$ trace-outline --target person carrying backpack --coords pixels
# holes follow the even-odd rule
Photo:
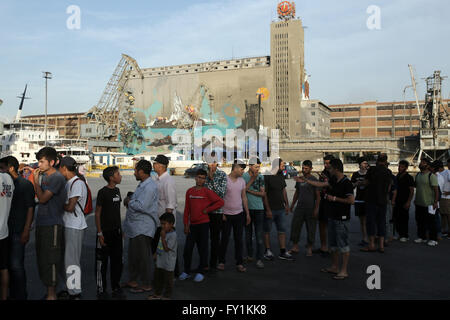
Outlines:
[[[63,299],[77,300],[81,299],[81,266],[80,262],[83,239],[85,230],[87,226],[85,218],[86,211],[89,211],[89,207],[88,194],[88,188],[84,180],[77,175],[77,165],[75,160],[70,157],[64,157],[61,161],[59,169],[60,173],[64,176],[67,181],[66,186],[67,198],[64,207],[64,213],[63,217],[64,225],[65,251],[64,249],[64,279],[66,279],[66,286],[70,284],[66,291],[62,291],[58,294],[58,298]],[[90,206],[92,209],[92,202]]]
[[[415,178],[416,192],[415,204],[417,229],[418,237],[415,241],[415,243],[426,243],[430,246],[435,246],[438,244],[437,239],[437,233],[435,211],[438,207],[439,195],[438,179],[431,171],[431,162],[427,159],[422,159],[419,166],[420,171]],[[428,230],[429,236],[429,241],[426,240],[426,234]]]

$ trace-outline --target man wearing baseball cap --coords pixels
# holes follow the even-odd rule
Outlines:
[[[177,215],[176,213],[177,203],[176,188],[174,179],[170,175],[167,170],[169,164],[169,160],[166,156],[159,154],[155,159],[153,163],[154,171],[158,174],[155,180],[158,186],[159,193],[158,210],[158,214],[160,218],[164,213],[170,213],[174,215],[175,221],[176,226]],[[156,251],[160,236],[161,226],[159,225],[155,233],[154,241],[152,243],[152,252],[155,253]],[[177,268],[176,267],[175,276],[177,276]],[[158,221],[159,224],[159,218]]]

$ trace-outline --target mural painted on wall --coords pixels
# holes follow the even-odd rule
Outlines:
[[[170,152],[174,146],[172,139],[173,134],[176,129],[192,129],[195,121],[200,121],[202,124],[202,135],[209,129],[218,129],[224,136],[227,129],[235,129],[241,126],[242,122],[239,116],[241,109],[237,106],[230,103],[226,103],[215,110],[221,110],[218,112],[214,112],[214,98],[206,86],[200,85],[191,98],[181,97],[175,92],[172,100],[171,107],[172,113],[170,117],[163,117],[159,116],[164,106],[162,101],[159,101],[157,97],[158,93],[155,88],[152,93],[152,104],[143,109],[131,105],[130,113],[121,117],[121,126],[127,126],[128,130],[125,130],[119,134],[119,140],[124,143],[123,152],[130,154],[138,154],[146,152]]]

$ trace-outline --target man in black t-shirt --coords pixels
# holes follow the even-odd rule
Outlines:
[[[330,191],[329,187],[324,187],[321,191],[321,200],[319,208],[319,218],[318,216],[319,224],[319,232],[321,245],[320,249],[314,250],[313,253],[329,254],[327,240],[328,229],[327,227],[330,209],[329,206],[329,202],[325,199],[325,195]],[[331,155],[328,155],[323,158],[324,168],[322,172],[319,176],[319,182],[329,182],[330,185],[335,182],[335,178],[331,175],[329,171],[331,167],[330,162],[335,158]]]
[[[392,183],[392,172],[387,167],[387,154],[381,154],[377,160],[376,166],[369,169],[365,179],[365,184],[367,187],[367,191],[365,196],[367,220],[367,230],[369,238],[369,245],[360,250],[364,252],[372,252],[376,251],[375,244],[375,234],[377,234],[379,241],[379,246],[378,251],[384,254],[384,239],[386,235],[386,213],[390,190]]]
[[[19,162],[14,156],[8,156],[0,160],[0,169],[10,175],[14,182],[14,189],[8,221],[9,235],[9,271],[10,275],[9,292],[9,299],[14,300],[27,300],[27,283],[25,267],[24,263],[26,246],[29,241],[32,222],[34,217],[35,197],[35,192],[32,183],[20,176],[18,171],[19,167]]]
[[[298,178],[298,182],[305,182],[317,187],[330,187],[328,193],[325,197],[329,204],[328,235],[329,245],[332,256],[332,263],[331,267],[321,269],[321,272],[334,274],[333,279],[338,280],[345,280],[348,276],[347,268],[350,254],[349,239],[349,225],[351,206],[354,202],[353,185],[349,179],[343,173],[343,164],[341,160],[337,159],[330,160],[330,173],[335,179],[329,182],[319,182]],[[339,269],[339,251],[342,258],[342,264]]]
[[[270,174],[264,176],[264,180],[266,195],[264,198],[264,202],[266,213],[264,220],[264,241],[266,249],[263,257],[267,260],[273,260],[274,256],[270,248],[270,235],[273,221],[275,223],[277,230],[280,249],[279,259],[291,261],[293,260],[292,256],[286,249],[286,216],[289,214],[290,210],[286,189],[286,184],[285,179],[282,173],[285,167],[285,163],[282,159],[278,158],[272,161],[272,169]]]
[[[351,181],[356,189],[356,195],[354,207],[355,211],[355,215],[359,217],[362,236],[362,239],[359,245],[364,246],[368,245],[367,231],[366,226],[366,220],[365,199],[366,187],[364,183],[365,177],[367,173],[369,166],[367,160],[363,157],[358,158],[358,162],[360,169],[352,174]]]
[[[409,215],[409,210],[414,194],[414,189],[415,185],[414,178],[407,172],[409,165],[408,161],[404,160],[400,160],[398,168],[397,181],[397,196],[393,202],[394,210],[393,214],[395,230],[399,235],[401,242],[407,242],[409,239],[408,231]]]
[[[125,296],[120,287],[120,282],[123,266],[122,260],[123,246],[120,206],[122,200],[120,190],[115,186],[120,183],[122,178],[118,167],[113,166],[104,169],[103,174],[104,179],[107,181],[108,185],[99,190],[97,197],[95,215],[97,231],[96,262],[97,295],[99,299],[107,299],[107,272],[108,260],[110,261],[111,267],[110,273],[111,279],[112,297],[118,299],[124,299]]]

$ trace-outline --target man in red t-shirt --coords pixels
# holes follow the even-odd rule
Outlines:
[[[197,245],[200,258],[200,264],[197,270],[194,279],[195,282],[203,281],[205,270],[208,266],[209,217],[208,213],[219,209],[224,205],[224,201],[213,191],[204,186],[206,181],[207,173],[205,170],[201,169],[196,172],[196,186],[187,190],[186,195],[184,215],[184,231],[187,237],[184,249],[184,272],[179,276],[179,280],[185,280],[191,277],[191,263],[194,246]]]

